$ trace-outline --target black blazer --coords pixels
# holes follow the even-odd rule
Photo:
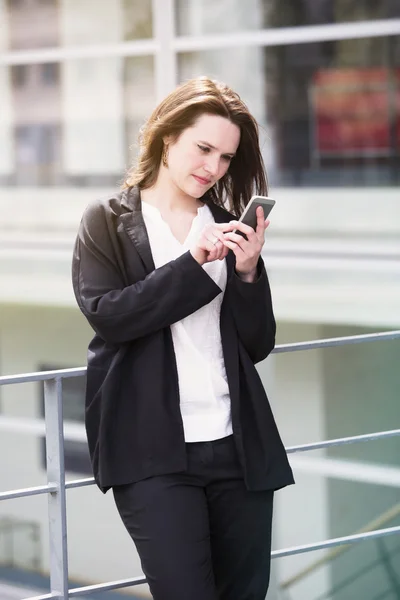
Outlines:
[[[214,299],[222,291],[188,252],[155,270],[141,208],[139,188],[130,188],[114,196],[88,205],[83,215],[74,249],[72,271],[74,293],[80,308],[96,333],[89,345],[88,356],[85,423],[95,479],[103,493],[115,485],[130,483],[152,476],[186,470],[186,451],[179,402],[178,377],[170,325],[189,315]],[[294,482],[291,469],[272,414],[266,394],[254,364],[268,356],[274,346],[276,329],[267,274],[260,257],[256,283],[245,283],[234,273],[235,256],[230,252],[227,257],[228,280],[221,310],[220,324],[223,350],[231,400],[234,436],[247,487],[252,490],[277,489]],[[227,222],[233,218],[227,211],[206,200],[217,222]]]

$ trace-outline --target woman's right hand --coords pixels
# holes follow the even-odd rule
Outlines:
[[[227,255],[230,249],[224,245],[224,232],[229,231],[232,229],[231,225],[227,223],[223,224],[211,223],[204,227],[197,241],[190,250],[191,254],[200,265],[217,260],[223,260]]]

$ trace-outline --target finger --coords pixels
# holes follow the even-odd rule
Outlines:
[[[218,257],[218,260],[224,260],[228,254],[230,250],[224,243],[221,243],[222,248],[220,253]]]
[[[207,262],[212,262],[218,259],[217,253],[214,251],[210,252],[209,252],[207,256]]]
[[[264,234],[265,226],[265,222],[264,211],[262,207],[263,206],[258,206],[256,210],[256,214],[257,220],[256,230],[255,230],[258,237],[262,234],[263,236]]]
[[[227,239],[224,242],[224,244],[228,250],[232,250],[234,253],[239,248],[237,244]]]
[[[225,248],[223,242],[219,240],[215,241],[217,239],[216,236],[213,240],[209,240],[213,247],[211,251],[210,260],[219,260]],[[221,232],[219,232],[222,238],[223,240],[223,236]]]
[[[219,240],[222,244],[224,235],[221,230],[213,228],[212,230],[208,231],[205,235],[206,239],[208,239],[211,243],[216,244],[217,244]]]
[[[229,245],[236,259],[236,264],[238,264],[238,261],[244,261],[248,259],[247,255],[244,253],[242,248],[238,245],[228,240],[226,242],[227,247]]]
[[[211,260],[215,260],[216,248],[215,244],[214,244],[207,239],[205,239],[201,245],[201,248],[210,254],[208,255],[215,257]]]
[[[230,250],[227,246],[223,245],[223,251],[221,259],[225,259],[227,256]]]
[[[222,232],[226,231],[231,230],[231,226],[230,223],[214,223],[213,226],[213,228]]]
[[[256,236],[251,242],[244,240],[242,236],[232,233],[226,233],[225,236],[226,241],[236,244],[237,247],[241,249],[242,253],[242,257],[245,256],[249,259],[253,259],[259,256],[262,249],[263,243],[258,240]],[[238,256],[238,254],[235,255]]]
[[[233,221],[228,224],[229,226],[229,231],[232,231],[236,229],[244,234],[245,234],[248,239],[255,236],[255,230],[250,226],[245,224],[240,221]]]
[[[267,219],[262,221],[263,222],[262,226],[258,227],[257,228],[256,236],[261,246],[263,246],[265,242],[265,232],[271,222]]]
[[[219,241],[215,246],[216,248],[216,260],[220,259],[221,256],[223,252],[225,247],[224,247],[223,243]]]
[[[231,232],[227,233],[225,233],[224,238],[229,240],[239,245],[243,248],[244,248],[251,243],[247,240],[241,235]]]
[[[226,241],[225,239],[224,245],[229,249],[233,251],[236,256],[242,256],[245,254],[243,250],[239,245],[234,242],[227,239]]]

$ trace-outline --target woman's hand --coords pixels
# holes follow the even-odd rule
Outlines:
[[[233,221],[229,223],[229,228],[232,230],[236,229],[246,235],[247,239],[240,235],[232,231],[224,233],[224,245],[235,253],[236,261],[236,271],[239,277],[245,281],[252,282],[256,279],[257,264],[265,241],[265,231],[269,224],[269,220],[264,219],[263,207],[259,206],[256,211],[257,219],[256,231],[253,228],[238,221]]]
[[[217,260],[223,260],[227,255],[229,251],[229,247],[225,243],[224,231],[232,230],[234,228],[229,224],[224,224],[210,223],[205,227],[196,243],[190,250],[191,254],[200,265]]]

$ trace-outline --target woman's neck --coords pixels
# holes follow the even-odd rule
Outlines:
[[[149,204],[153,205],[161,211],[171,212],[190,212],[197,213],[197,209],[204,204],[202,201],[186,194],[175,185],[172,182],[167,173],[161,167],[156,183],[151,187],[141,191],[141,199]]]

